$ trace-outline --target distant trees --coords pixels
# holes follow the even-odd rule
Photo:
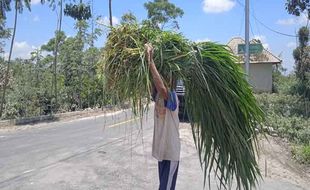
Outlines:
[[[89,4],[85,4],[81,1],[77,4],[66,4],[65,10],[63,7],[64,0],[46,0],[53,9],[59,9],[59,13],[57,22],[57,26],[54,37],[45,44],[31,52],[31,58],[27,59],[17,59],[13,60],[9,59],[10,64],[6,65],[8,61],[1,57],[0,60],[0,79],[2,111],[2,118],[16,118],[48,114],[52,112],[63,112],[86,108],[103,106],[106,102],[102,102],[102,80],[98,75],[98,62],[100,55],[100,49],[94,46],[94,42],[101,34],[101,30],[95,27],[92,19],[91,28],[88,21],[92,16]],[[63,11],[69,16],[77,20],[75,27],[77,30],[77,34],[71,37],[67,37],[61,28],[62,16]],[[10,31],[5,28],[5,12],[1,12],[0,27],[0,50],[3,51],[4,44],[4,40],[10,36]],[[28,1],[13,1],[16,5],[16,20],[18,12],[21,12],[21,6],[26,6],[30,11],[30,0]],[[1,9],[7,11],[11,10],[10,3],[12,1],[0,0]],[[3,92],[2,89],[6,89],[6,95],[2,96]],[[12,37],[12,45],[14,40]]]
[[[308,0],[287,0],[286,5],[286,9],[288,12],[288,13],[296,16],[300,16],[303,12],[307,14],[309,20],[310,16],[310,1]]]
[[[11,60],[13,47],[15,38],[17,23],[18,13],[22,13],[25,6],[29,11],[30,9],[30,4],[31,0],[15,0],[13,1],[14,5],[15,14],[14,19],[14,23],[13,32],[11,40],[10,49],[7,64],[7,68],[5,72],[5,76],[4,83],[2,87],[2,95],[0,105],[0,117],[2,116],[3,112],[7,87],[9,77],[10,67]],[[1,0],[0,4],[1,10],[0,16],[1,23],[5,21],[3,21],[6,17],[6,12],[11,10],[11,5],[10,7],[11,1],[12,0]]]
[[[25,8],[30,10],[30,0],[0,0],[0,52],[4,52],[4,45],[5,40],[11,37],[10,52],[8,52],[8,61],[3,57],[0,58],[0,86],[1,90],[0,95],[0,118],[15,118],[70,111],[93,107],[102,107],[108,104],[114,104],[118,103],[110,92],[105,91],[104,86],[105,78],[102,69],[102,63],[98,62],[101,55],[101,49],[94,46],[94,42],[103,32],[94,25],[94,17],[92,10],[93,1],[86,3],[82,0],[42,0],[41,3],[48,3],[53,10],[58,9],[57,24],[54,36],[45,44],[37,48],[31,52],[31,58],[27,59],[12,59],[13,47],[17,25],[18,13],[22,13]],[[157,29],[162,29],[166,27],[178,28],[178,24],[176,20],[184,14],[183,10],[166,0],[156,0],[144,4],[148,14],[147,22]],[[75,27],[76,31],[76,35],[68,37],[62,30],[62,24],[63,14],[76,20]],[[13,10],[13,6],[15,11],[15,24],[12,31],[7,29],[5,25],[6,17],[6,12]],[[129,12],[122,16],[121,22],[132,23],[136,23],[137,19],[134,14]],[[110,27],[113,27],[112,18],[112,0],[108,0],[109,16]]]
[[[301,27],[299,30],[298,34],[299,44],[297,48],[293,51],[293,56],[295,60],[295,68],[296,76],[298,79],[298,83],[295,88],[296,92],[304,97],[309,99],[310,101],[310,56],[309,35],[309,28],[305,27]]]
[[[294,86],[293,91],[306,98],[310,100],[310,57],[309,36],[309,32],[308,23],[307,26],[304,26],[299,29],[298,34],[298,46],[293,52],[293,56],[295,60],[295,70],[296,76],[298,80],[297,84]],[[310,1],[308,0],[287,0],[286,5],[286,9],[288,13],[296,16],[300,16],[303,13],[307,15],[308,20],[309,22],[310,16]]]
[[[144,4],[144,6],[146,9],[148,13],[148,21],[155,27],[156,27],[163,29],[170,21],[171,23],[173,28],[179,28],[178,22],[175,20],[179,17],[183,17],[184,12],[183,10],[167,0],[155,0],[152,2],[150,1]]]

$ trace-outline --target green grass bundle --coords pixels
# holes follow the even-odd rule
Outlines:
[[[235,59],[231,54],[224,46],[209,42],[195,45],[196,53],[196,58],[191,65],[186,71],[186,78],[185,82],[186,90],[185,100],[192,127],[194,139],[199,153],[201,165],[204,166],[205,177],[213,168],[222,185],[230,184],[234,176],[238,187],[243,186],[246,190],[255,185],[256,180],[260,173],[255,157],[255,153],[257,142],[255,131],[255,127],[263,121],[263,113],[257,105],[256,101],[240,67],[235,63]]]
[[[185,96],[187,109],[190,119],[194,139],[204,173],[204,180],[213,170],[220,181],[220,186],[227,188],[233,179],[236,179],[238,188],[250,189],[254,186],[260,174],[255,156],[257,141],[255,129],[263,120],[263,113],[257,104],[250,87],[246,81],[240,66],[235,63],[235,58],[224,46],[209,42],[197,44],[191,42],[181,35],[172,32],[156,30],[136,24],[123,24],[111,30],[104,49],[103,58],[107,89],[115,94],[120,101],[131,101],[135,114],[143,114],[143,100],[147,105],[150,101],[151,78],[143,45],[147,42],[151,42],[155,48],[154,57],[155,64],[166,84],[172,75],[184,81],[186,92]]]
[[[136,24],[124,24],[116,28],[112,28],[107,40],[104,50],[103,57],[104,71],[106,78],[106,89],[113,93],[119,101],[130,100],[133,106],[134,113],[143,113],[143,109],[142,100],[147,100],[146,103],[150,102],[151,92],[151,78],[144,48],[144,44],[151,41],[155,47],[154,60],[160,73],[163,78],[163,81],[167,84],[169,83],[168,79],[172,75],[178,78],[183,78],[182,72],[185,66],[189,61],[190,57],[190,46],[187,40],[179,34],[157,30],[146,27],[141,27]]]

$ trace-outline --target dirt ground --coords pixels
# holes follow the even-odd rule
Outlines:
[[[268,179],[285,181],[290,183],[295,184],[306,189],[310,189],[310,167],[308,166],[302,165],[293,160],[292,157],[289,143],[282,139],[278,137],[274,137],[268,136],[266,140],[265,138],[260,139],[261,151],[259,157],[259,164],[263,176]]]

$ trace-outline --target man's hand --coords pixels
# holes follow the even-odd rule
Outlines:
[[[153,47],[151,43],[147,43],[145,44],[145,48],[147,55],[148,62],[150,65],[153,61],[154,48]]]
[[[153,58],[154,50],[153,46],[149,43],[146,43],[145,46],[145,48],[147,56],[149,67],[152,74],[153,79],[157,92],[166,100],[168,100],[168,91],[164,84],[160,75],[154,63]]]

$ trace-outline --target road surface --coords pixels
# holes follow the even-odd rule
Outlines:
[[[129,111],[123,111],[115,114],[87,118],[71,121],[40,124],[25,130],[0,133],[0,189],[7,190],[76,190],[97,190],[101,189],[126,190],[132,190],[158,189],[157,162],[151,155],[153,116],[151,111],[142,121],[132,116]],[[203,189],[203,174],[200,167],[197,155],[191,135],[189,124],[182,123],[180,127],[181,137],[181,159],[176,189],[181,190],[195,190]],[[260,184],[258,189],[279,190],[301,190],[306,189],[286,181],[267,179]],[[216,181],[211,180],[211,189],[217,189]]]

